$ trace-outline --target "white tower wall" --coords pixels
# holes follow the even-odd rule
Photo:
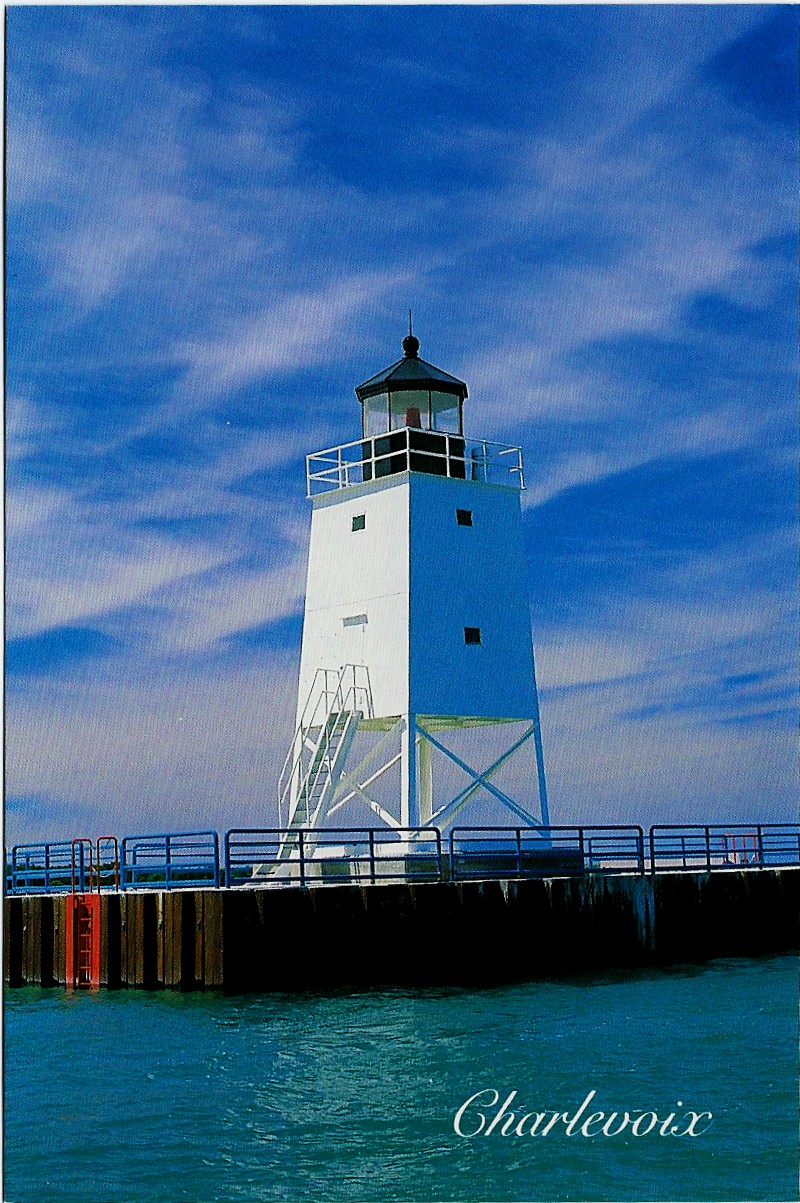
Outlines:
[[[350,662],[368,667],[375,718],[388,718],[406,714],[474,719],[526,719],[536,712],[529,610],[524,583],[524,555],[518,490],[418,473],[402,474],[315,498],[310,543],[298,706],[302,712],[318,668],[337,668]],[[465,644],[465,626],[480,629],[480,645]],[[457,524],[458,509],[470,512],[472,526]],[[353,518],[363,518],[363,529],[353,530]]]
[[[298,723],[318,668],[337,668],[348,663],[368,667],[375,718],[408,714],[409,690],[409,482],[407,477],[394,477],[315,497],[311,528],[298,700]],[[353,531],[353,518],[364,517],[364,528]]]

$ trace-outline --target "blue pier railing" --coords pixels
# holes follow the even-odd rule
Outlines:
[[[532,828],[482,827],[456,827],[451,830],[449,841],[449,863],[451,880],[484,878],[515,878],[557,876],[591,873],[645,873],[644,829],[638,826],[602,826],[552,826]]]
[[[185,888],[220,887],[220,873],[219,837],[215,831],[203,831],[131,836],[125,837],[120,844],[120,884],[122,889],[143,888]]]
[[[717,825],[654,825],[646,836],[641,826],[595,825],[532,827],[454,827],[445,841],[438,828],[231,829],[221,839],[215,831],[180,832],[127,836],[118,843],[114,836],[14,846],[6,856],[6,893],[11,895],[50,894],[116,889],[247,888],[318,885],[518,879],[569,876],[770,869],[800,865],[800,827],[795,824],[725,824]]]
[[[703,871],[785,866],[800,863],[800,828],[792,824],[725,824],[721,825],[655,825],[649,829],[649,851],[650,871],[686,870]]]
[[[16,845],[6,857],[7,873],[7,892],[27,894],[69,892],[72,888],[73,860],[73,849],[71,840],[48,843]],[[79,879],[81,886],[86,886],[86,869]]]
[[[226,833],[224,843],[225,881],[228,886],[238,885],[368,883],[391,881],[437,881],[442,879],[443,872],[441,832],[435,828],[339,828],[314,830],[298,829],[234,829]]]

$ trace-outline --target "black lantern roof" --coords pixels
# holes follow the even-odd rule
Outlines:
[[[356,395],[361,402],[377,394],[394,391],[431,390],[454,394],[463,400],[468,396],[467,384],[442,371],[433,365],[419,358],[419,340],[410,332],[403,340],[404,357],[369,379],[355,389]]]

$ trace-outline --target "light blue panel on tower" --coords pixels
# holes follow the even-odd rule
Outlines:
[[[518,489],[414,473],[410,477],[410,711],[418,715],[448,715],[468,718],[525,719],[535,714],[533,658]]]

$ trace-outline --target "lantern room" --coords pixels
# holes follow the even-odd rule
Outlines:
[[[464,477],[463,403],[468,394],[466,384],[418,357],[419,341],[410,330],[402,342],[404,357],[357,387],[355,391],[361,405],[365,479],[387,475],[408,469],[431,474]]]

